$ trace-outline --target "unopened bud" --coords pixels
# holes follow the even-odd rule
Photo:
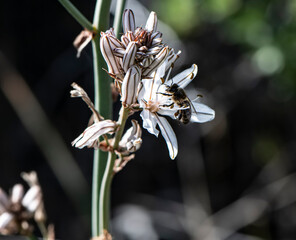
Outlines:
[[[125,72],[133,65],[134,65],[135,61],[135,57],[137,52],[137,46],[135,42],[130,42],[127,47],[125,53],[123,57],[122,64],[123,62],[123,68]]]
[[[154,32],[156,30],[157,26],[157,17],[156,13],[152,11],[149,16],[146,23],[145,29],[150,32]]]
[[[125,11],[124,9],[122,22],[124,33],[125,33],[129,31],[130,31],[134,32],[135,30],[135,20],[134,15],[132,10],[128,9],[126,9]]]
[[[127,70],[129,71],[127,71],[122,84],[122,95],[121,100],[124,106],[129,106],[137,102],[137,98],[138,88],[140,82],[141,74],[141,70],[136,66],[132,66],[132,67]]]
[[[155,58],[151,64],[143,71],[143,75],[145,76],[149,76],[152,72],[156,71],[159,66],[164,62],[167,56],[169,51],[168,52],[168,47],[164,47],[155,57]]]
[[[136,120],[132,120],[132,127],[128,129],[122,138],[122,139],[120,142],[120,146],[127,150],[127,151],[131,153],[136,151],[141,147],[142,141],[141,137],[142,135],[142,130],[139,124]]]
[[[11,194],[11,201],[13,204],[20,203],[23,197],[24,191],[24,189],[22,185],[20,184],[15,184],[13,188]]]
[[[108,69],[109,73],[116,75],[120,74],[121,73],[121,69],[118,60],[114,54],[109,39],[108,35],[104,33],[103,32],[100,41],[100,48],[103,56],[108,66]]]

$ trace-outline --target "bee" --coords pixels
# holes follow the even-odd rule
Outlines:
[[[190,121],[192,113],[192,111],[195,111],[190,99],[187,96],[183,88],[179,87],[179,85],[175,83],[170,86],[167,86],[166,91],[165,93],[161,93],[161,94],[166,96],[170,96],[173,102],[173,103],[169,105],[164,105],[168,107],[173,107],[174,103],[180,107],[184,108],[185,109],[176,110],[178,111],[174,114],[177,120],[184,124],[188,124]]]

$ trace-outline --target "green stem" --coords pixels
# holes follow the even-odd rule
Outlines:
[[[108,230],[109,228],[109,216],[110,216],[109,212],[110,206],[109,207],[110,201],[110,196],[111,184],[113,176],[113,171],[114,165],[116,158],[117,155],[113,152],[109,152],[108,158],[105,170],[101,184],[100,195],[99,213],[100,215],[99,225],[100,233],[103,233],[103,230]],[[118,120],[119,128],[115,135],[114,139],[113,150],[117,149],[123,133],[127,118],[128,118],[129,114],[129,109],[127,108],[123,108],[122,106],[119,122]]]
[[[91,31],[97,32],[96,28],[94,28],[90,21],[88,21],[86,17],[68,0],[58,0],[64,7],[79,23],[81,25],[85,28]]]
[[[47,239],[48,237],[47,229],[45,225],[44,221],[36,221],[37,224],[40,231],[42,235],[43,239]]]
[[[119,34],[122,28],[122,16],[126,0],[117,0],[117,3],[115,13],[114,21],[113,25],[114,31],[115,32],[117,39],[119,36]]]
[[[94,151],[93,168],[93,173],[92,194],[92,222],[91,220],[92,225],[91,229],[92,229],[92,237],[99,236],[101,232],[99,227],[100,223],[99,215],[100,213],[100,200],[99,202],[100,196],[100,189],[103,176],[102,169],[103,171],[106,167],[106,162],[108,158],[108,153],[97,150]]]
[[[102,56],[100,52],[100,38],[99,34],[94,36],[92,43],[93,49],[94,84],[95,98],[95,106],[99,113],[106,119],[112,119],[112,102],[110,85],[111,83],[111,79],[103,69],[103,68],[107,69],[106,65]],[[92,198],[92,236],[94,237],[98,236],[103,233],[103,229],[99,227],[101,225],[99,216],[100,214],[99,202],[100,196],[100,190],[103,176],[106,168],[108,153],[97,150],[96,149],[94,153],[93,168]],[[97,0],[93,21],[93,25],[99,32],[104,31],[109,28],[109,20],[110,6],[111,0]]]

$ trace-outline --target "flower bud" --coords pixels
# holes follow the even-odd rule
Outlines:
[[[15,204],[16,203],[20,203],[22,198],[23,198],[24,190],[23,186],[21,184],[18,184],[14,185],[14,186],[12,190],[11,197],[11,202]]]
[[[102,54],[108,66],[108,69],[109,73],[116,75],[117,75],[121,73],[121,69],[118,60],[114,54],[113,51],[109,38],[108,34],[102,33],[102,35],[100,41],[100,46]]]
[[[150,14],[146,23],[145,29],[149,32],[154,32],[157,27],[157,17],[156,13],[152,11]]]
[[[134,66],[135,61],[135,57],[137,52],[137,46],[135,42],[130,42],[127,47],[124,55],[123,58],[122,63],[123,61],[123,70],[126,72],[133,64]]]
[[[141,137],[142,135],[142,130],[140,126],[136,120],[132,120],[132,127],[128,129],[122,138],[120,142],[120,146],[125,149],[129,152],[131,153],[136,151],[141,147],[142,141]]]
[[[134,32],[135,30],[135,20],[134,15],[132,10],[128,9],[126,9],[125,11],[124,9],[122,22],[124,33],[125,33],[129,31],[130,31]]]
[[[0,215],[0,233],[2,228],[3,230],[10,222],[13,218],[13,215],[11,213],[5,212],[4,213]]]
[[[149,76],[152,73],[157,70],[157,69],[165,60],[167,56],[169,51],[168,52],[168,47],[164,47],[155,57],[155,58],[151,64],[143,71],[143,75],[145,76]]]
[[[137,102],[138,88],[140,82],[141,74],[140,68],[136,66],[132,66],[132,67],[127,70],[129,71],[127,71],[122,84],[122,94],[121,100],[124,106],[129,106]]]
[[[8,208],[9,204],[10,204],[9,201],[7,194],[0,188],[0,212]]]
[[[34,185],[28,190],[24,197],[22,201],[22,205],[27,208],[30,212],[34,212],[40,204],[41,202],[41,190],[39,186],[38,185]]]

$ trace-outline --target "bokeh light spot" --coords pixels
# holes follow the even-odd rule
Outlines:
[[[283,67],[284,65],[284,58],[283,54],[279,48],[272,46],[265,46],[258,49],[255,53],[253,57],[253,62],[259,71],[264,75],[271,75],[275,73],[280,71]]]

